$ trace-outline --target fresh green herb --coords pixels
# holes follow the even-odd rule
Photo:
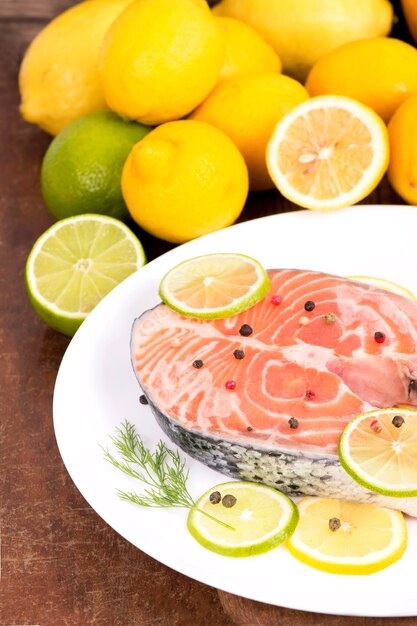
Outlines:
[[[103,448],[105,460],[126,474],[141,481],[146,487],[143,494],[116,490],[121,499],[141,506],[157,508],[191,508],[195,506],[195,502],[187,488],[189,473],[184,462],[178,453],[171,450],[163,441],[159,441],[155,451],[151,452],[144,444],[141,438],[136,432],[134,425],[125,420],[121,427],[116,429],[117,435],[111,439],[120,456],[120,460],[110,453],[108,449]],[[202,510],[196,509],[201,513],[225,527],[235,531],[234,528]]]

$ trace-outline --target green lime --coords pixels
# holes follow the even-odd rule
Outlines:
[[[202,496],[190,511],[187,524],[189,531],[196,540],[207,549],[226,556],[244,557],[263,553],[277,546],[289,538],[296,528],[298,520],[298,510],[292,501],[282,493],[270,487],[245,481],[238,481],[224,483],[213,487]]]
[[[146,260],[142,245],[133,233],[121,221],[106,216],[86,214],[59,221],[42,234],[35,243],[27,260],[25,278],[31,304],[40,317],[51,327],[71,337],[86,317],[101,299],[123,280],[142,266]]]
[[[123,219],[129,216],[122,196],[121,187],[121,174],[126,159],[133,145],[140,141],[152,128],[132,122],[126,122],[110,111],[102,111],[86,115],[73,122],[58,134],[51,143],[44,157],[41,172],[42,191],[48,208],[55,218],[60,219],[80,214],[97,213]]]
[[[206,319],[225,318],[239,313],[254,305],[264,297],[270,288],[270,281],[267,273],[260,263],[252,258],[241,254],[229,253],[217,253],[192,258],[172,268],[163,278],[160,284],[159,293],[160,297],[169,307],[186,316]]]
[[[394,497],[417,496],[417,410],[404,407],[378,409],[360,415],[349,422],[343,432],[339,441],[339,455],[342,466],[351,477],[366,488],[381,494]]]

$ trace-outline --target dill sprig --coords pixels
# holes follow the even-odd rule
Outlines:
[[[172,451],[163,441],[159,441],[154,452],[150,451],[144,444],[141,438],[137,433],[133,424],[125,420],[120,428],[116,429],[117,436],[110,437],[120,457],[120,461],[108,449],[102,448],[105,460],[124,473],[139,480],[146,486],[141,494],[119,490],[115,490],[121,499],[142,506],[154,508],[191,508],[195,506],[195,502],[188,490],[187,485],[189,474],[185,462],[180,456],[178,451]],[[212,516],[201,509],[196,510],[230,530],[235,530],[233,527]]]

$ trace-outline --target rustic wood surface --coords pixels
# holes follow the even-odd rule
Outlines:
[[[149,557],[128,543],[104,523],[83,499],[70,479],[59,455],[54,436],[51,407],[55,376],[68,343],[67,338],[45,327],[32,311],[26,295],[23,278],[26,257],[35,239],[52,221],[42,201],[39,180],[40,163],[50,138],[35,127],[22,122],[18,112],[17,72],[24,51],[30,41],[48,20],[73,3],[69,0],[0,0],[0,126],[2,143],[0,178],[0,243],[1,313],[0,344],[2,359],[0,378],[1,575],[0,582],[0,625],[79,626],[187,626],[193,624],[201,626],[376,626],[417,624],[417,618],[390,619],[341,617],[300,612],[258,603],[216,590],[175,572]],[[251,196],[240,220],[294,209],[274,191]],[[367,201],[375,203],[402,203],[385,180]],[[142,238],[149,260],[173,247],[136,230]],[[396,30],[407,37],[400,20]]]

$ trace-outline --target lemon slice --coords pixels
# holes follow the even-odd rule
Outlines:
[[[298,512],[296,506],[287,496],[272,488],[255,483],[241,481],[237,482],[227,482],[212,488],[201,497],[190,511],[187,524],[188,529],[194,538],[207,549],[226,556],[243,557],[264,553],[285,541],[294,531],[298,521]]]
[[[241,254],[227,253],[217,253],[192,258],[172,268],[163,278],[160,284],[159,293],[160,297],[169,307],[186,316],[208,319],[229,317],[247,309],[255,304],[263,298],[270,288],[270,281],[265,270],[259,262],[252,258]]]
[[[403,286],[396,283],[387,279],[383,278],[376,277],[364,275],[353,275],[351,276],[347,276],[348,279],[359,282],[365,283],[378,288],[383,289],[402,296],[406,297],[410,299],[417,300],[417,297],[409,290]]]
[[[142,266],[146,260],[142,245],[133,233],[120,221],[106,216],[86,214],[58,221],[43,234],[35,243],[28,257],[25,276],[28,293],[33,307],[40,317],[51,327],[71,337],[86,317],[103,297],[124,279]]]
[[[339,455],[342,466],[355,480],[370,490],[386,495],[396,497],[417,496],[417,410],[401,407],[396,408],[380,409],[362,414],[350,421],[345,428],[339,441]]]
[[[376,572],[397,561],[405,551],[407,540],[407,528],[401,512],[361,503],[332,499],[306,497],[298,503],[300,518],[297,528],[287,543],[288,550],[302,562],[316,568],[330,573],[347,574],[368,574]]]
[[[354,100],[339,96],[320,96],[303,102],[281,118],[274,130],[267,148],[267,163],[269,174],[280,192],[288,199],[300,206],[310,209],[321,210],[342,208],[360,201],[377,186],[388,166],[389,152],[387,130],[381,118],[369,108]]]

